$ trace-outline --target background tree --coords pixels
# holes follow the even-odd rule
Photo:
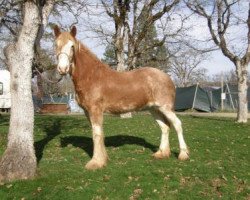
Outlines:
[[[250,60],[250,4],[245,1],[241,0],[227,1],[229,0],[218,0],[208,1],[190,0],[186,2],[188,7],[195,13],[205,19],[210,33],[211,39],[217,46],[227,58],[231,60],[235,67],[238,81],[238,91],[239,105],[237,115],[237,121],[239,122],[246,123],[247,121],[248,108],[247,93],[247,75],[248,73],[247,68],[249,64]],[[244,30],[241,32],[237,34],[239,34],[247,30],[246,36],[244,41],[237,39],[238,35],[234,33],[229,34],[231,29],[236,26],[239,30],[240,25],[242,25],[241,30]],[[249,6],[247,19],[243,19],[240,15],[242,12],[240,4],[244,7]],[[245,44],[245,47],[237,48],[239,44]],[[236,43],[232,42],[236,40]]]
[[[115,54],[115,48],[113,44],[108,44],[105,49],[105,51],[103,55],[104,56],[102,60],[104,62],[111,66],[111,67],[115,69],[117,64],[117,60]]]
[[[214,84],[215,85],[220,87],[221,85],[222,78],[225,83],[234,84],[232,85],[237,85],[238,79],[237,81],[237,76],[235,72],[236,71],[232,69],[232,70],[225,71],[220,73],[212,74],[214,75],[210,78],[210,82]]]
[[[139,47],[139,52],[142,52],[136,56],[138,56],[138,57],[134,67],[136,68],[140,67],[149,66],[155,67],[167,71],[167,70],[169,66],[169,55],[166,47],[165,46],[164,42],[162,42],[161,46],[159,45],[158,47],[158,45],[154,47],[154,44],[159,43],[159,40],[157,36],[157,32],[155,27],[153,24],[145,37],[142,41]],[[104,57],[102,60],[108,64],[112,67],[116,67],[117,63],[117,60],[115,54],[115,49],[114,45],[110,44],[108,44],[103,55]],[[127,62],[127,59],[125,59],[125,62]],[[127,54],[125,54],[126,56],[127,58]]]
[[[153,24],[148,27],[148,29],[147,33],[138,48],[140,53],[138,53],[135,65],[134,67],[136,68],[146,66],[150,66],[162,69],[164,69],[166,72],[169,65],[169,57],[167,49],[164,42],[159,40],[157,35],[157,31],[154,24]]]
[[[207,74],[206,76],[207,70],[204,68],[200,68],[200,64],[206,59],[204,55],[199,52],[195,51],[187,50],[176,55],[176,57],[172,57],[169,71],[174,78],[175,82],[178,87],[185,87],[198,83],[204,82],[208,80]]]
[[[138,57],[143,54],[145,50],[153,49],[164,44],[166,37],[164,36],[156,41],[146,48],[141,48],[143,41],[147,35],[147,33],[152,30],[152,26],[167,13],[171,11],[179,2],[179,0],[174,0],[169,2],[158,0],[143,1],[133,0],[117,0],[113,3],[105,1],[101,1],[106,13],[109,17],[111,19],[110,23],[114,24],[115,28],[115,32],[110,37],[110,30],[108,34],[102,26],[98,26],[100,27],[93,30],[100,35],[102,32],[102,37],[108,36],[108,37],[112,38],[112,42],[115,48],[115,52],[116,56],[118,70],[131,69],[137,68],[136,67]]]

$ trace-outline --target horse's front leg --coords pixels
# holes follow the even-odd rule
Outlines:
[[[85,168],[89,170],[93,170],[104,167],[107,163],[108,158],[104,142],[104,137],[102,123],[103,125],[103,112],[102,112],[97,108],[92,108],[89,112],[89,117],[91,124],[92,128],[93,146],[93,156],[91,160],[86,164]]]

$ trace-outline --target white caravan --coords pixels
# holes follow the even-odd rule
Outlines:
[[[0,111],[4,112],[8,112],[10,110],[11,106],[11,101],[10,84],[10,72],[6,70],[0,70]]]

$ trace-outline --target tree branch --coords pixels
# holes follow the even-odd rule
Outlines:
[[[247,21],[248,33],[247,37],[248,41],[248,44],[245,55],[243,56],[242,60],[242,64],[244,65],[248,65],[250,61],[250,4],[249,2],[248,17]]]

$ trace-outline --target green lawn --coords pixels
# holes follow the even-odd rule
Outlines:
[[[160,130],[150,115],[137,114],[131,119],[121,119],[117,117],[105,116],[104,129],[106,137],[105,141],[110,160],[106,168],[95,171],[88,171],[83,167],[92,155],[92,147],[91,130],[85,117],[79,116],[36,116],[35,123],[35,145],[38,162],[38,168],[37,177],[33,180],[12,182],[0,185],[0,199],[17,199],[21,200],[38,199],[68,199],[82,199],[86,200],[93,199],[115,199],[119,200],[128,199],[132,200],[139,199],[146,199],[150,200],[159,199],[237,199],[250,199],[250,157],[249,153],[250,145],[250,123],[244,125],[235,123],[233,119],[221,118],[209,118],[182,116],[185,139],[190,148],[191,160],[183,162],[177,160],[178,152],[178,143],[176,134],[172,131],[170,135],[171,149],[172,153],[170,158],[166,160],[154,160],[151,155],[158,148],[160,137]],[[5,150],[7,137],[9,116],[0,116],[0,155]]]

